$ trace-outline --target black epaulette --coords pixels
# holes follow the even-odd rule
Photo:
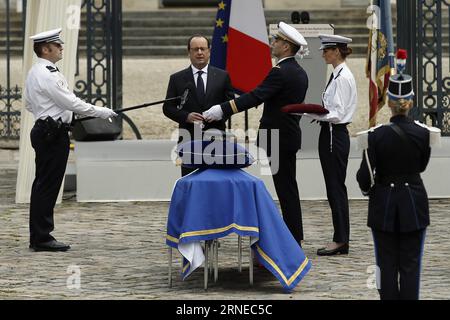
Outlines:
[[[53,72],[57,72],[59,70],[57,68],[50,66],[46,66],[46,67],[49,71],[53,73]]]

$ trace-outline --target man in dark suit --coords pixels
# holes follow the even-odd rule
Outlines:
[[[403,299],[414,300],[419,298],[420,272],[426,228],[429,224],[429,210],[427,193],[419,173],[425,170],[430,158],[431,145],[440,138],[440,130],[436,128],[429,128],[424,125],[414,121],[407,116],[413,102],[413,95],[411,77],[400,73],[391,77],[388,91],[389,97],[388,104],[392,112],[392,117],[389,124],[376,127],[359,134],[359,144],[365,149],[360,168],[357,173],[357,179],[360,187],[364,194],[369,196],[368,226],[372,229],[377,267],[377,276],[379,293],[382,300]]]
[[[252,91],[233,100],[214,106],[203,114],[206,121],[218,120],[259,105],[264,102],[264,108],[259,128],[257,145],[265,150],[270,160],[273,179],[285,223],[300,246],[303,238],[302,216],[298,188],[296,178],[296,153],[301,147],[301,130],[299,124],[300,116],[282,113],[280,109],[285,105],[300,103],[304,101],[308,85],[308,78],[306,73],[295,60],[295,55],[302,45],[307,44],[302,35],[294,28],[280,21],[277,35],[274,36],[272,43],[272,53],[278,60],[277,66],[273,67],[261,84]],[[279,147],[279,152],[273,148],[276,143]],[[279,140],[275,138],[274,132],[279,134]]]
[[[202,112],[206,110],[213,105],[233,98],[234,94],[230,79],[227,72],[209,65],[210,51],[210,43],[208,39],[201,35],[193,35],[188,41],[187,47],[191,65],[187,68],[171,75],[167,91],[166,98],[181,96],[186,89],[189,88],[189,95],[186,102],[181,110],[177,110],[177,104],[175,101],[167,102],[163,105],[163,112],[169,118],[179,123],[180,134],[178,143],[184,142],[195,139],[202,139],[202,137],[194,137],[194,131],[199,132],[214,128],[225,131],[225,119],[211,122],[203,126],[203,119]],[[195,170],[181,166],[182,176],[184,176]]]

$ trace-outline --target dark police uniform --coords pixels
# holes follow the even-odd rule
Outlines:
[[[272,128],[279,130],[279,162],[278,171],[272,174],[277,195],[279,199],[284,220],[295,239],[300,243],[303,238],[302,217],[299,194],[296,178],[296,153],[301,147],[301,131],[299,123],[301,117],[281,112],[281,108],[289,104],[300,103],[304,101],[308,85],[308,78],[306,73],[296,61],[294,57],[287,57],[279,62],[269,73],[260,85],[252,91],[233,100],[221,104],[224,117],[240,112],[259,105],[264,102],[264,108],[259,127],[257,145],[265,149],[272,163],[277,154],[272,154],[271,144],[276,142],[270,141]],[[261,142],[267,138],[267,144]],[[267,135],[263,140],[262,134]]]
[[[39,57],[36,62],[30,70],[27,76],[24,98],[25,102],[25,108],[33,114],[36,120],[30,134],[31,142],[36,154],[35,161],[36,167],[35,178],[31,190],[29,226],[30,230],[30,247],[37,251],[65,251],[71,247],[56,241],[54,237],[50,234],[54,228],[53,211],[65,172],[69,151],[69,125],[75,112],[88,116],[100,117],[105,119],[116,115],[111,109],[91,105],[76,97],[69,89],[67,81],[55,64],[48,60]],[[31,37],[34,43],[63,43],[59,37],[61,28],[41,33]]]
[[[436,128],[429,128],[403,115],[398,115],[391,118],[391,124],[379,126],[361,134],[359,139],[365,149],[360,168],[357,173],[357,180],[363,193],[369,196],[368,226],[372,229],[373,233],[376,261],[380,274],[379,291],[381,299],[418,299],[419,295],[421,261],[426,227],[430,224],[429,216],[428,197],[420,175],[425,170],[430,158],[430,136],[432,140],[440,138],[440,130]],[[400,278],[398,283],[398,274]]]

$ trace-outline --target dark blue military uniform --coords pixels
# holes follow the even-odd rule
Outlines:
[[[298,188],[296,178],[296,153],[301,147],[301,130],[299,124],[300,116],[284,113],[279,109],[289,104],[300,103],[304,101],[308,85],[308,78],[306,73],[296,61],[293,56],[282,60],[272,69],[260,85],[252,91],[230,101],[220,104],[225,118],[235,113],[240,112],[259,105],[264,102],[264,108],[259,127],[257,145],[265,150],[273,166],[275,154],[272,154],[271,145],[271,130],[275,129],[279,130],[279,163],[277,172],[272,166],[273,180],[283,215],[284,220],[295,239],[300,243],[303,238],[302,216]],[[266,137],[261,136],[267,133]],[[262,142],[267,140],[267,144]]]
[[[369,195],[369,202],[368,225],[373,232],[376,262],[380,272],[379,292],[381,299],[418,299],[419,295],[421,261],[426,228],[429,224],[429,217],[428,196],[419,173],[424,171],[430,159],[430,133],[428,129],[416,123],[408,117],[403,115],[398,115],[391,118],[391,124],[378,127],[368,133],[368,144],[367,153],[369,164],[365,155],[357,174],[357,179],[362,192]],[[371,188],[371,171],[375,172],[373,185]]]

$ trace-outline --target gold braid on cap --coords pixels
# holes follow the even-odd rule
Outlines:
[[[288,38],[279,31],[278,30],[277,35],[278,37],[283,40],[291,43],[295,45],[299,45],[295,43],[295,42]]]

